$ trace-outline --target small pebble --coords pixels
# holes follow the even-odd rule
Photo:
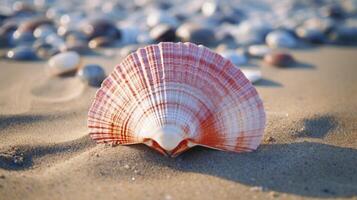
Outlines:
[[[95,64],[89,64],[91,65],[87,65],[80,69],[77,74],[80,79],[88,84],[88,85],[96,87],[99,87],[105,78],[106,77],[104,69],[100,66]]]
[[[151,12],[147,18],[147,25],[150,27],[154,27],[160,24],[164,24],[168,25],[172,27],[177,27],[179,23],[179,22],[175,17],[171,15],[167,12],[163,11],[153,11],[155,12]]]
[[[241,69],[242,72],[251,83],[255,83],[259,81],[260,79],[261,81],[262,75],[260,70]]]
[[[78,53],[71,51],[67,51],[69,52],[65,52],[57,54],[49,59],[48,63],[49,67],[49,72],[54,75],[60,75],[75,71],[79,66],[80,62],[80,57]]]
[[[290,54],[286,53],[281,53],[277,52],[279,53],[275,53],[267,54],[264,58],[264,62],[265,62],[271,65],[279,67],[285,67],[290,66],[295,63],[294,59]]]
[[[6,178],[5,175],[0,175],[0,179],[5,179]]]
[[[275,48],[292,48],[296,46],[297,45],[297,41],[296,40],[289,32],[281,30],[277,30],[269,33],[266,37],[266,42],[268,46]]]
[[[248,52],[250,56],[258,58],[262,58],[266,55],[272,52],[272,49],[265,45],[253,45],[248,48]]]
[[[20,46],[8,51],[6,55],[7,57],[8,58],[12,60],[19,60],[23,61],[30,60],[34,60],[38,59],[38,58],[35,51],[32,47],[26,46]]]
[[[243,65],[247,63],[248,62],[248,58],[244,55],[246,54],[237,51],[231,50],[227,50],[229,51],[225,51],[220,54],[225,58],[229,60],[235,65],[239,67],[241,65]]]
[[[178,28],[176,32],[176,36],[185,42],[192,42],[198,44],[208,45],[214,43],[215,41],[215,37],[214,32],[211,28],[203,26],[198,24],[192,23],[185,23]]]
[[[124,165],[125,170],[126,169],[130,169],[130,166],[126,164],[127,165]]]
[[[162,24],[155,26],[150,32],[150,37],[157,42],[174,42],[176,39],[176,35],[175,30],[176,32],[175,28],[168,26],[170,25],[163,24]]]
[[[93,38],[101,36],[105,36],[110,37],[114,39],[118,39],[121,37],[121,33],[119,29],[117,29],[117,28],[112,21],[105,19],[91,19],[93,20],[89,20],[82,28],[82,32],[86,34],[89,39],[93,39]]]
[[[92,39],[88,44],[89,48],[94,49],[100,47],[107,47],[112,45],[113,39],[109,38],[110,37],[100,36],[102,37],[97,37]]]

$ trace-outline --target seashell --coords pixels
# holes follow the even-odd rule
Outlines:
[[[214,32],[211,28],[199,25],[200,24],[192,23],[185,23],[178,28],[176,32],[177,37],[181,39],[182,41],[187,42],[193,42],[193,43],[206,45],[211,44],[216,41],[215,40],[215,36]]]
[[[261,71],[259,70],[243,69],[241,69],[242,72],[245,76],[251,83],[255,83],[260,80],[261,80],[262,76]]]
[[[169,26],[169,25],[164,24],[160,24],[156,26],[150,31],[150,37],[157,42],[174,42],[176,39],[176,32],[175,28]]]
[[[229,51],[225,51],[220,54],[225,58],[229,60],[235,65],[239,67],[241,65],[247,64],[248,60],[247,56],[243,53],[241,53],[237,51],[231,50],[227,50]]]
[[[264,61],[269,64],[272,65],[279,67],[284,67],[289,66],[295,63],[295,62],[294,58],[290,54],[282,52],[276,52],[268,54],[264,57]]]
[[[101,85],[101,84],[105,78],[106,77],[105,72],[101,66],[95,64],[91,64],[85,66],[78,71],[77,75],[82,81],[87,83],[88,85],[97,87]]]
[[[128,144],[143,143],[153,148],[162,154],[174,157],[194,146],[202,146],[226,151],[243,152],[255,150],[261,142],[265,125],[265,114],[262,102],[255,89],[241,71],[228,60],[204,47],[189,43],[171,43],[167,42],[149,46],[139,49],[125,58],[103,82],[88,113],[88,124],[90,135],[97,143],[120,144]]]
[[[269,33],[266,37],[266,42],[268,46],[276,48],[292,48],[296,46],[297,45],[297,41],[295,39],[289,32],[281,30],[277,30]]]
[[[35,51],[32,47],[26,46],[20,46],[8,51],[6,55],[7,57],[8,58],[12,60],[35,60],[39,58],[36,55]]]
[[[61,75],[73,72],[78,69],[80,62],[80,57],[78,53],[71,51],[67,51],[69,52],[65,52],[57,54],[50,58],[48,62],[49,70],[49,72],[53,75]]]
[[[263,58],[266,55],[272,52],[272,49],[265,45],[251,45],[253,46],[249,46],[248,51],[249,55],[253,57],[259,58]]]

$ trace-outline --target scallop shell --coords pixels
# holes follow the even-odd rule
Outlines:
[[[257,92],[250,82],[236,66],[226,59],[205,47],[189,43],[178,43],[164,42],[156,45],[152,45],[139,49],[125,58],[104,81],[96,94],[95,99],[88,113],[88,125],[91,137],[99,143],[120,144],[128,144],[143,143],[153,148],[162,154],[174,157],[196,145],[227,151],[244,152],[255,150],[261,142],[265,125],[265,113],[262,102]]]

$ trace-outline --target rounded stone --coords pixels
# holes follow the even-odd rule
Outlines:
[[[180,39],[185,42],[192,42],[198,44],[208,45],[214,43],[215,41],[215,36],[214,32],[211,28],[199,25],[200,24],[192,23],[185,23],[178,28],[176,32],[176,36]]]
[[[291,54],[280,52],[275,52],[277,53],[273,53],[267,54],[264,58],[264,62],[265,62],[271,65],[279,67],[285,67],[290,66],[295,63],[295,61]]]
[[[113,39],[108,37],[102,36],[101,37],[97,37],[92,39],[93,40],[90,40],[88,44],[89,48],[93,49],[101,47],[107,47],[112,45],[113,43]]]
[[[89,20],[82,28],[82,32],[86,34],[89,39],[92,39],[96,37],[103,36],[111,37],[112,38],[117,39],[121,37],[121,33],[120,32],[115,25],[111,21],[104,19],[91,19],[93,20]]]
[[[49,59],[48,64],[49,68],[49,72],[54,75],[61,75],[67,73],[72,72],[78,69],[80,62],[80,57],[78,53],[71,51],[67,51],[69,52],[65,52],[57,54]]]
[[[265,45],[251,45],[253,46],[249,46],[248,51],[249,55],[253,57],[259,58],[263,58],[266,55],[272,52],[272,49]]]
[[[248,60],[247,56],[243,53],[241,53],[237,51],[232,50],[228,50],[221,53],[221,55],[225,58],[231,61],[234,65],[238,66],[246,64],[248,61]]]
[[[175,28],[171,27],[168,25],[165,24],[161,24],[156,26],[150,31],[150,37],[157,42],[174,42],[176,39],[176,32]]]
[[[6,57],[12,60],[21,60],[23,61],[28,60],[34,60],[38,59],[38,58],[35,51],[32,47],[28,46],[20,46],[8,51],[6,55]]]
[[[148,15],[147,20],[147,25],[150,27],[154,27],[160,24],[166,24],[172,27],[176,27],[179,25],[179,21],[173,16],[168,13],[169,12],[159,11],[153,11],[152,13]]]
[[[84,82],[91,86],[99,87],[105,78],[106,77],[104,69],[100,66],[95,64],[90,64],[85,66],[78,71],[77,76]]]
[[[296,40],[289,32],[282,30],[277,30],[269,33],[266,37],[266,42],[268,46],[275,48],[292,48],[296,46],[297,45],[297,41]]]
[[[49,35],[55,33],[55,30],[53,26],[52,25],[44,24],[39,26],[34,30],[33,34],[35,38],[45,38]]]

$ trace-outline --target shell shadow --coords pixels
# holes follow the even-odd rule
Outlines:
[[[296,68],[305,69],[312,70],[317,68],[313,65],[305,62],[300,61],[296,61],[293,65],[290,66],[286,69],[290,68],[292,69]]]
[[[5,129],[11,126],[16,125],[27,124],[32,123],[43,120],[46,120],[48,116],[44,115],[0,115],[0,129]]]
[[[284,86],[280,83],[269,79],[263,78],[259,80],[252,85],[256,86],[269,87],[280,87]]]
[[[89,134],[79,138],[75,140],[70,141],[56,144],[43,145],[35,146],[21,146],[11,147],[8,149],[0,149],[0,169],[13,170],[24,170],[31,169],[34,165],[33,159],[43,157],[48,155],[61,154],[68,154],[68,155],[77,153],[82,151],[87,148],[95,146],[94,141],[90,139]]]
[[[335,117],[327,115],[323,115],[321,116],[315,116],[311,118],[303,120],[304,128],[304,129],[300,131],[295,134],[294,135],[298,137],[322,138],[323,138],[330,132],[337,128],[338,122],[339,121],[335,119]]]
[[[303,143],[262,145],[257,151],[250,153],[237,154],[233,153],[223,152],[197,147],[183,154],[176,159],[166,158],[151,151],[144,151],[143,159],[147,162],[152,162],[156,165],[164,167],[169,167],[174,170],[186,172],[192,172],[214,176],[224,179],[250,186],[258,186],[268,190],[310,197],[328,198],[335,197],[348,197],[357,195],[357,163],[355,157],[357,154],[357,149],[344,148],[323,144],[311,142],[301,142]],[[144,147],[137,146],[139,149]]]

